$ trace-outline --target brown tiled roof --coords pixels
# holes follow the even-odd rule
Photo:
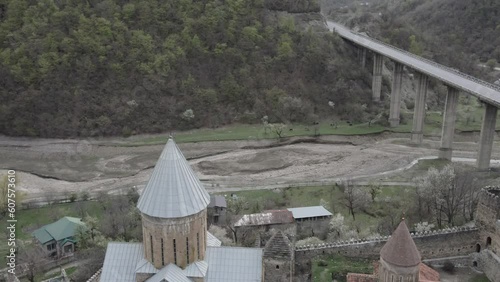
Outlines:
[[[419,268],[419,282],[439,282],[440,280],[440,276],[438,272],[430,267],[423,263],[420,263]]]
[[[378,282],[378,279],[376,275],[372,274],[364,274],[352,273],[348,273],[347,276],[347,282]]]
[[[415,266],[419,264],[421,260],[420,254],[412,238],[406,225],[405,220],[402,220],[399,225],[393,233],[390,238],[380,251],[380,255],[383,260],[391,264],[398,266],[406,267]]]
[[[290,259],[293,257],[293,253],[290,241],[282,231],[277,231],[279,232],[275,233],[267,243],[264,249],[264,258],[281,259]]]
[[[290,223],[294,222],[293,214],[287,210],[270,210],[262,213],[243,215],[235,224],[235,226],[257,226],[261,225],[282,224]]]

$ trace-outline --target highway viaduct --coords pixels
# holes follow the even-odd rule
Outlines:
[[[335,32],[342,38],[357,46],[363,67],[365,66],[367,49],[373,53],[373,67],[372,98],[375,102],[380,100],[382,84],[382,70],[384,57],[390,58],[394,63],[393,77],[390,104],[389,124],[393,127],[399,126],[402,81],[403,77],[403,66],[411,68],[416,72],[417,83],[411,140],[415,143],[421,143],[423,138],[423,132],[426,98],[429,77],[436,78],[446,85],[448,90],[445,107],[439,155],[440,158],[451,160],[459,91],[465,92],[478,98],[485,104],[485,108],[480,135],[479,148],[476,163],[478,169],[482,170],[489,169],[495,133],[497,110],[500,105],[500,86],[494,85],[465,74],[432,61],[418,56],[362,34],[356,33],[341,25],[331,21],[327,21],[327,25],[330,30]]]

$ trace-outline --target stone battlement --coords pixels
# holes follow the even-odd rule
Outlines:
[[[350,246],[358,246],[364,244],[371,244],[385,242],[392,236],[381,236],[376,238],[368,239],[352,239],[348,240],[329,243],[316,244],[301,246],[296,246],[294,251],[303,251],[316,250],[328,248],[334,248]],[[412,238],[423,238],[433,236],[453,233],[457,233],[475,231],[479,230],[475,227],[452,227],[454,228],[449,228],[438,230],[422,232],[411,233]]]
[[[482,188],[482,189],[479,196],[479,202],[484,205],[493,210],[500,210],[500,187],[496,186],[489,186]]]

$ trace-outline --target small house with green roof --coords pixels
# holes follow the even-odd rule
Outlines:
[[[70,217],[63,217],[57,221],[42,227],[34,231],[32,234],[41,246],[47,255],[61,257],[73,253],[77,242],[76,235],[75,237],[78,228],[86,228],[85,224],[81,220],[80,218]]]

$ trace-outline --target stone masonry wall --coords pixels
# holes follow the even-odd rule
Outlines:
[[[491,281],[500,281],[500,271],[498,271],[500,264],[500,258],[496,255],[488,250],[481,252],[478,257],[478,268],[482,270],[490,280]]]
[[[294,262],[290,261],[271,259],[264,259],[265,276],[264,281],[275,282],[288,282],[292,281],[293,277],[293,268]]]
[[[475,251],[475,246],[479,238],[479,231],[475,228],[455,228],[417,234],[411,234],[417,247],[421,253],[423,259],[437,258],[442,257],[467,255]],[[378,260],[380,255],[380,250],[388,240],[388,235],[374,240],[355,240],[296,247],[295,252],[295,258],[298,263],[303,263],[323,255],[330,255],[337,254],[349,257],[365,258],[369,259]]]
[[[205,256],[206,244],[206,234],[207,212],[204,210],[196,214],[181,218],[165,219],[152,217],[142,214],[143,236],[143,242],[145,254],[145,258],[152,263],[156,268],[160,269],[164,265],[171,263],[176,263],[179,267],[184,268],[189,264],[197,260],[203,260]],[[175,241],[175,252],[174,249],[174,239]],[[163,262],[162,259],[162,250],[163,252]],[[189,261],[187,259],[189,252]],[[162,246],[162,239],[163,241],[163,249]],[[150,247],[153,246],[153,251]]]
[[[488,248],[495,254],[500,254],[500,187],[484,187],[479,196],[479,201],[476,214],[476,224],[480,231],[480,239],[479,243],[482,249]]]

